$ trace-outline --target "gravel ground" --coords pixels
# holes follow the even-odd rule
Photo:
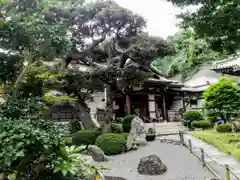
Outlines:
[[[206,169],[203,169],[198,159],[194,155],[190,154],[188,149],[180,145],[162,143],[161,144],[159,140],[155,140],[157,141],[151,142],[145,147],[140,147],[137,151],[133,151],[123,154],[115,156],[111,156],[109,161],[105,162],[99,163],[105,167],[112,169],[103,173],[106,175],[112,176],[123,177],[129,180],[203,180],[214,176]],[[166,173],[162,175],[158,176],[151,176],[141,175],[137,172],[137,168],[139,161],[141,157],[150,155],[155,154],[159,156],[164,164],[169,168]]]

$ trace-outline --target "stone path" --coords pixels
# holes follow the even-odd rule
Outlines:
[[[159,135],[175,134],[179,133],[179,131],[183,131],[187,129],[182,125],[182,123],[180,122],[164,122],[160,123],[146,123],[145,126],[146,124],[146,129],[150,128],[154,128],[156,130],[156,134]]]
[[[229,155],[206,143],[196,138],[190,134],[184,134],[184,138],[185,144],[189,145],[188,144],[188,139],[190,139],[192,143],[193,151],[198,157],[202,157],[201,156],[200,148],[203,148],[204,152],[210,157],[205,156],[205,160],[212,168],[216,173],[220,175],[220,177],[224,177],[226,176],[226,172],[224,167],[226,163],[227,164],[229,165],[230,169],[237,177],[233,177],[235,176],[231,174],[231,180],[239,180],[240,178],[240,161]]]
[[[115,156],[111,156],[109,161],[100,163],[92,162],[93,164],[97,164],[102,165],[105,167],[110,168],[110,171],[102,172],[106,175],[126,178],[128,180],[188,180],[203,180],[213,176],[206,168],[202,168],[201,164],[197,158],[192,154],[190,154],[188,149],[182,145],[178,145],[162,143],[158,139],[153,142],[149,142],[148,146],[140,147],[137,151],[133,151]],[[166,173],[162,175],[158,176],[149,176],[141,175],[137,172],[137,168],[140,158],[146,156],[150,155],[155,154],[159,156],[164,164],[166,164],[168,169]]]

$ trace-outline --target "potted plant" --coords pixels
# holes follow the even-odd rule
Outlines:
[[[146,136],[146,140],[149,141],[154,141],[156,137],[156,133],[154,129],[153,128],[149,128],[147,133]]]

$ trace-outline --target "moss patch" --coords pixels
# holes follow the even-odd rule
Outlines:
[[[240,141],[240,133],[218,133],[217,131],[213,130],[207,130],[203,131],[197,131],[192,133],[192,135],[204,141],[209,144],[210,144],[224,152],[234,156],[235,157],[240,160],[240,143],[233,143]]]

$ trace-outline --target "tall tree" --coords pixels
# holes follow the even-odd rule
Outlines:
[[[194,11],[184,13],[179,16],[183,21],[181,25],[185,28],[190,26],[195,28],[197,34],[201,37],[207,37],[213,48],[219,51],[226,51],[230,53],[234,53],[235,51],[239,49],[240,43],[240,21],[239,0],[230,0],[226,1],[218,0],[167,0],[178,6],[182,7],[186,7],[190,5],[199,7]]]
[[[16,53],[22,58],[25,63],[25,65],[21,72],[17,78],[13,90],[13,94],[15,98],[20,84],[32,63],[39,60],[53,60],[54,57],[60,57],[67,53],[70,42],[70,40],[67,36],[68,25],[67,27],[61,18],[58,23],[51,23],[45,20],[47,19],[46,13],[49,12],[49,7],[53,5],[57,7],[57,4],[53,4],[52,1],[25,0],[21,1],[15,0],[8,0],[6,1],[1,1],[1,12],[0,41],[0,48],[12,52]]]

